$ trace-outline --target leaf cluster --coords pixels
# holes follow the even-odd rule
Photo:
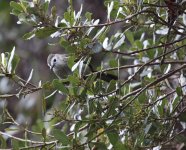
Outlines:
[[[35,86],[30,83],[33,74],[32,70],[27,81],[17,76],[15,71],[19,58],[15,53],[14,49],[6,57],[4,53],[1,54],[0,73],[19,84],[21,88],[17,94],[5,95],[0,95],[0,97],[8,98],[14,96],[26,95],[41,90],[43,94],[42,105],[44,116],[50,115],[50,119],[47,123],[48,129],[44,121],[40,121],[39,125],[31,126],[34,131],[24,128],[24,132],[37,137],[35,142],[31,137],[28,141],[26,138],[20,139],[10,135],[9,136],[14,144],[28,149],[34,147],[34,148],[89,149],[129,149],[162,148],[167,145],[171,147],[175,144],[184,143],[185,139],[179,140],[185,130],[185,126],[180,122],[185,122],[185,85],[184,68],[186,68],[185,61],[185,48],[186,44],[185,35],[185,13],[180,13],[172,20],[173,24],[169,23],[170,15],[169,7],[162,0],[154,1],[145,0],[137,1],[127,1],[105,0],[105,6],[107,9],[107,15],[104,23],[100,23],[99,19],[95,20],[90,12],[83,13],[83,4],[78,12],[73,9],[72,1],[69,1],[69,7],[63,15],[58,15],[55,6],[49,7],[50,2],[46,1],[34,0],[30,2],[22,0],[9,2],[12,9],[12,14],[18,17],[18,23],[29,25],[33,27],[31,31],[23,36],[24,40],[29,40],[33,38],[53,38],[57,39],[57,43],[70,55],[68,65],[73,70],[73,74],[62,80],[56,79]],[[87,67],[82,62],[90,63],[94,54],[100,55],[101,51],[107,57],[107,67],[104,67],[101,62],[92,73],[86,74],[86,78],[83,78]],[[48,110],[45,105],[49,99],[54,99],[54,96],[59,93],[66,96],[57,108],[53,107]],[[121,78],[107,82],[99,79],[97,76],[103,73],[113,73]],[[1,136],[9,133],[4,132],[0,132],[1,148],[6,147],[5,141]],[[3,113],[8,115],[12,123],[19,127],[21,126],[12,118],[8,112]],[[185,3],[176,2],[172,5],[180,6]],[[119,25],[115,32],[111,32],[116,25]],[[55,128],[59,124],[64,124],[60,129]],[[184,7],[176,7],[180,8],[180,12],[184,11]],[[122,79],[122,76],[127,72],[127,77]],[[28,144],[24,147],[23,142]],[[181,130],[177,125],[181,125]]]

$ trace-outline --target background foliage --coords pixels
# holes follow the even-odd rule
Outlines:
[[[109,0],[101,1],[60,1],[39,0],[27,1],[23,0],[15,1],[0,0],[0,16],[4,19],[0,20],[1,31],[0,36],[1,49],[0,66],[0,109],[1,113],[0,138],[0,148],[28,149],[119,149],[145,149],[150,148],[162,149],[166,148],[185,149],[185,92],[185,42],[186,17],[185,12],[186,5],[185,1],[161,0],[150,1],[146,0],[131,1],[127,0],[113,1]],[[75,69],[73,74],[64,80],[57,79],[47,66],[46,60],[49,53],[69,53],[69,67]],[[86,74],[86,79],[82,78],[83,66],[73,60],[93,59],[96,53],[101,57],[102,61],[93,73]],[[95,77],[101,72],[116,74],[120,78],[116,81],[105,82]],[[63,83],[68,80],[70,83],[69,87]]]

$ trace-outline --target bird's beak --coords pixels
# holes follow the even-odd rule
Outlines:
[[[53,70],[54,66],[54,65],[48,67],[51,69],[49,70]]]
[[[53,64],[51,67],[50,65],[50,70],[53,70],[54,66]]]

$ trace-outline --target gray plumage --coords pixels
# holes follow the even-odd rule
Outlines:
[[[68,56],[65,54],[50,54],[47,59],[48,66],[49,66],[52,71],[53,69],[53,71],[56,75],[58,78],[63,79],[67,78],[68,76],[68,75],[72,74],[72,72],[70,68],[69,68],[67,64],[69,63],[67,63],[68,59]]]

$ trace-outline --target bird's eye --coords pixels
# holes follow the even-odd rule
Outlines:
[[[54,59],[53,62],[56,62],[56,59]]]

